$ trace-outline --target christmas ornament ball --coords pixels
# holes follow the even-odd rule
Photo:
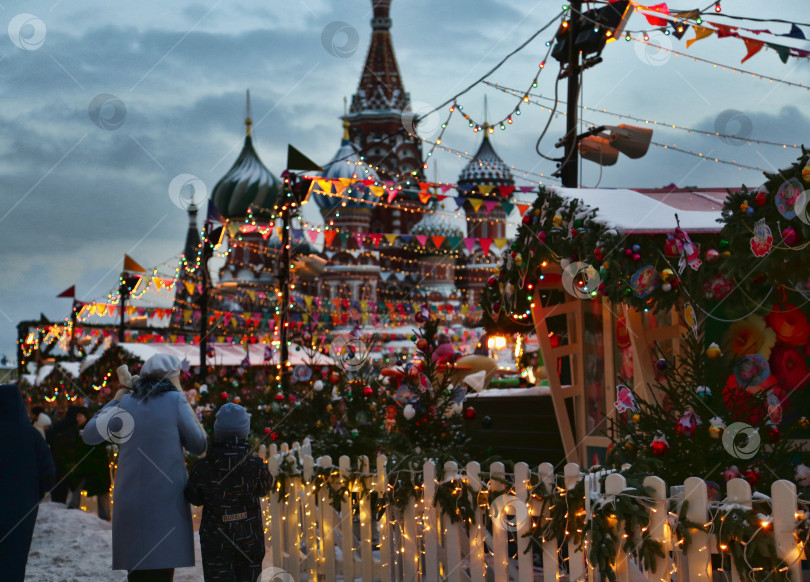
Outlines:
[[[486,429],[491,429],[494,424],[494,422],[490,416],[486,416],[482,419],[481,424],[481,426]]]
[[[722,355],[722,351],[717,343],[713,343],[706,349],[706,356],[710,359],[717,359]]]
[[[804,416],[802,416],[798,421],[800,426],[804,428],[806,428],[810,427],[810,419]]]
[[[323,390],[324,386],[324,384],[322,380],[318,379],[313,384],[313,390],[317,392],[319,392]]]
[[[469,407],[464,410],[464,415],[467,420],[474,420],[477,414],[474,408],[473,407]]]
[[[639,422],[641,418],[639,414],[633,414],[632,417],[631,417],[634,423],[638,423]]]
[[[664,440],[654,440],[650,446],[652,451],[654,455],[659,456],[664,455],[667,451],[669,447],[668,443]]]
[[[279,402],[285,401],[284,400],[285,398],[283,394],[281,393],[279,393],[275,395],[275,400]]]
[[[364,396],[368,397],[373,395],[374,391],[372,387],[367,385],[363,388],[363,392]]]
[[[220,395],[223,400],[227,400],[228,398],[228,393],[226,392],[222,392],[221,395]]]
[[[263,432],[264,432],[265,435],[269,435],[271,433],[271,429],[269,427],[265,427]]]
[[[721,438],[723,431],[722,427],[721,427],[717,425],[711,425],[708,430],[710,437],[717,439]]]
[[[330,380],[333,384],[337,384],[340,380],[340,375],[337,371],[333,371],[330,375]]]
[[[667,369],[668,365],[667,359],[661,358],[656,362],[656,367],[660,370],[662,371]]]
[[[416,347],[421,351],[425,351],[428,347],[428,341],[424,338],[420,338],[416,343]]]

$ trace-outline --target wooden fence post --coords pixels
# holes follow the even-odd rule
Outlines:
[[[474,497],[472,501],[474,505],[475,511],[474,523],[470,525],[470,552],[469,556],[470,564],[470,582],[485,582],[486,578],[485,552],[484,545],[485,517],[478,501],[477,497],[482,488],[480,473],[480,464],[477,462],[469,462],[466,467],[467,479]]]
[[[359,466],[361,477],[357,487],[358,495],[360,495],[359,506],[360,534],[361,560],[361,579],[365,582],[372,582],[373,578],[372,533],[372,523],[373,519],[371,509],[371,500],[369,495],[364,493],[370,488],[370,478],[366,476],[370,474],[370,465],[368,457],[364,455],[360,459]]]
[[[270,524],[272,555],[272,565],[282,568],[284,559],[283,542],[283,523],[281,509],[280,496],[276,487],[274,487],[269,497],[268,505],[268,509],[270,517]],[[279,460],[276,453],[275,445],[272,445],[270,451],[271,454],[268,461],[268,468],[274,481],[280,473]]]
[[[417,528],[416,515],[417,507],[421,500],[415,499],[413,503],[408,503],[404,510],[402,529],[402,558],[404,582],[417,582],[420,570],[420,554],[417,544]],[[411,470],[414,471],[416,467],[411,466]]]
[[[530,505],[531,484],[529,467],[526,463],[520,462],[515,465],[515,479],[516,499],[514,507],[515,513],[515,533],[517,540],[518,556],[518,582],[533,582],[533,569],[532,550],[529,537],[523,537],[530,530],[532,513]]]
[[[653,501],[650,508],[650,521],[648,532],[650,538],[663,544],[664,558],[658,558],[655,575],[648,578],[657,582],[670,582],[670,575],[671,567],[669,554],[671,543],[665,526],[667,522],[667,507],[666,484],[660,477],[650,476],[643,481],[643,485],[652,489],[652,497]]]
[[[331,504],[331,499],[329,495],[329,485],[334,477],[330,475],[319,493],[319,521],[321,525],[320,532],[322,540],[322,551],[323,571],[324,577],[327,582],[335,582],[337,576],[334,528],[335,518],[335,511]],[[319,458],[319,464],[322,469],[330,469],[333,467],[331,458],[327,456]]]
[[[380,564],[379,573],[381,582],[392,582],[394,578],[394,570],[392,548],[392,529],[390,524],[391,520],[391,508],[387,507],[379,518],[378,526],[378,530],[380,554]],[[387,474],[386,470],[387,458],[385,455],[378,455],[376,459],[376,478],[375,489],[378,493],[380,497],[384,496],[387,490]]]
[[[744,506],[750,509],[752,506],[751,489],[749,483],[743,479],[735,478],[728,481],[727,486],[727,497],[728,503],[737,504]],[[732,576],[732,582],[741,582],[742,577],[733,560],[731,561]],[[722,550],[722,548],[717,549]]]
[[[689,582],[708,582],[712,579],[711,574],[711,558],[709,546],[709,534],[702,530],[691,531],[692,541],[686,553],[688,574],[686,578]],[[690,477],[684,483],[684,499],[689,503],[686,515],[687,519],[703,526],[708,521],[708,499],[706,482],[696,477]]]
[[[577,547],[573,540],[569,540],[567,544],[569,562],[568,566],[570,582],[574,582],[578,580],[582,580],[584,576],[584,555],[578,551]],[[566,490],[571,490],[576,486],[580,478],[581,471],[579,465],[575,463],[567,463],[564,468],[564,477]]]
[[[493,571],[494,577],[494,582],[508,582],[508,552],[506,530],[506,524],[500,514],[501,512],[496,510],[501,506],[496,505],[501,498],[499,496],[490,507],[490,516],[492,520]],[[490,465],[490,490],[495,491],[500,491],[506,488],[503,481],[505,480],[505,467],[503,463],[497,462]]]
[[[317,506],[312,481],[314,470],[314,459],[307,454],[303,459],[303,479],[301,485],[302,512],[304,535],[307,552],[304,559],[304,569],[308,571],[310,580],[317,582],[319,578],[318,567],[320,551],[316,529],[316,520]]]
[[[544,582],[556,582],[559,578],[558,547],[556,539],[546,539],[544,536],[542,540],[543,560],[543,578]],[[542,463],[538,468],[539,481],[544,484],[545,488],[548,493],[553,494],[556,488],[554,480],[554,467],[549,463]],[[550,518],[549,513],[549,507],[544,507],[540,520],[544,530]]]
[[[438,550],[439,540],[438,530],[439,526],[434,505],[436,482],[436,468],[433,462],[428,461],[424,464],[423,471],[424,482],[423,509],[424,530],[423,534],[425,558],[423,576],[423,580],[439,580]]]
[[[791,582],[801,582],[802,578],[801,557],[802,549],[795,539],[794,532],[796,527],[797,493],[795,484],[787,480],[778,480],[773,483],[771,490],[772,501],[773,531],[777,554],[788,565]]]
[[[353,545],[354,539],[351,491],[345,491],[341,501],[340,518],[341,545],[342,555],[342,571],[344,580],[354,580],[354,552]],[[350,461],[348,457],[344,455],[339,458],[339,465],[341,482],[345,482],[348,488],[351,489],[352,484],[348,482],[350,470]]]
[[[625,536],[623,532],[624,528],[624,522],[620,522],[616,525],[619,535],[619,539],[617,545],[618,549],[616,559],[614,566],[616,574],[617,582],[629,582],[629,567],[627,554],[624,550]],[[627,486],[625,477],[617,473],[612,473],[606,477],[605,481],[604,490],[605,495],[616,495],[621,493]]]
[[[443,526],[445,533],[445,557],[443,574],[445,579],[449,582],[461,582],[461,556],[459,522],[454,523],[449,515],[443,514],[442,518]],[[448,482],[454,480],[458,480],[458,466],[456,462],[452,461],[447,461],[444,465],[444,477],[443,481]]]

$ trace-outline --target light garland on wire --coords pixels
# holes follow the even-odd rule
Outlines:
[[[785,149],[789,148],[800,149],[800,145],[796,144],[787,144],[766,140],[751,138],[744,138],[737,136],[714,131],[712,132],[700,129],[690,128],[682,125],[642,118],[627,114],[612,112],[605,109],[598,109],[580,105],[579,108],[582,111],[594,112],[624,119],[628,119],[649,125],[660,126],[669,129],[673,129],[681,131],[685,131],[689,134],[695,134],[704,135],[708,137],[717,137],[735,140],[741,144],[744,142],[748,145],[768,145],[778,147]],[[490,86],[499,90],[505,93],[513,94],[517,94],[515,90],[496,83],[485,82]],[[553,98],[543,97],[542,95],[530,94],[533,98],[553,101]],[[559,105],[565,105],[565,101],[559,101]],[[564,116],[567,113],[561,112]]]

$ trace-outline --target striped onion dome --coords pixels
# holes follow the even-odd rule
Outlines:
[[[344,134],[340,147],[330,162],[324,166],[324,172],[320,174],[323,178],[340,179],[380,180],[378,176],[374,170],[361,160],[358,150],[350,140],[348,133],[349,124],[348,120],[343,120]],[[329,213],[346,201],[346,208],[372,208],[362,201],[376,201],[374,194],[362,184],[355,184],[345,190],[341,196],[321,194],[317,189],[313,191],[312,198],[320,210],[322,214]]]
[[[249,117],[246,121],[247,131],[243,148],[235,163],[216,185],[212,193],[213,202],[226,219],[243,219],[248,216],[248,208],[254,217],[266,220],[272,218],[274,206],[282,194],[282,186],[280,180],[269,171],[260,160],[253,147],[250,127],[251,121]]]
[[[493,148],[486,133],[486,124],[484,128],[485,134],[481,146],[473,158],[462,171],[458,179],[459,190],[467,194],[476,186],[480,185],[503,186],[514,186],[514,179],[510,169],[497,154]]]
[[[421,220],[410,229],[410,234],[415,235],[454,237],[460,238],[466,236],[461,228],[455,224],[445,215],[441,213],[442,209],[438,201],[434,199],[430,209],[434,212],[429,213],[425,213]],[[449,244],[445,242],[443,246]]]

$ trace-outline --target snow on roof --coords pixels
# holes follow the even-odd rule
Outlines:
[[[80,362],[66,361],[58,362],[58,366],[73,378],[77,378],[79,376],[82,363]]]
[[[696,190],[681,190],[675,189],[649,190],[611,189],[605,188],[588,189],[558,188],[554,187],[554,191],[567,198],[578,198],[591,208],[598,209],[597,220],[618,229],[623,233],[646,234],[668,233],[677,228],[679,219],[681,228],[690,233],[720,232],[721,224],[717,222],[721,215],[722,203],[726,196],[719,189],[704,193]]]
[[[93,365],[101,356],[101,354],[92,354],[85,357],[81,364],[80,369],[80,374],[84,372],[87,368]]]
[[[310,357],[310,353],[297,344],[292,344],[289,348],[289,361],[292,366],[305,365],[321,365],[325,366],[334,365],[335,361],[331,358],[319,352]],[[276,364],[280,364],[280,351],[270,344],[251,344],[249,347],[250,363],[255,366]],[[271,362],[265,362],[265,347],[271,347],[272,354],[272,358]]]

